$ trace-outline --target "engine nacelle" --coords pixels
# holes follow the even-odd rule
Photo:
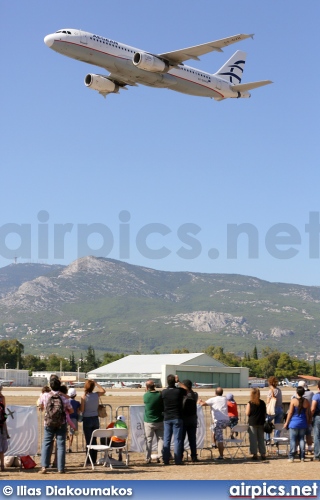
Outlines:
[[[85,78],[84,82],[87,87],[97,91],[103,94],[108,93],[117,93],[119,90],[119,86],[110,80],[102,76],[94,74],[87,74]]]
[[[169,67],[165,62],[158,58],[152,55],[145,52],[136,52],[133,57],[133,64],[143,70],[151,72],[164,73],[168,71]]]

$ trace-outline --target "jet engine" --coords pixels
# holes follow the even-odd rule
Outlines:
[[[152,55],[145,52],[136,52],[133,57],[133,64],[140,69],[151,72],[166,73],[169,69],[168,65],[165,62],[158,58]]]
[[[96,90],[103,94],[110,93],[117,93],[119,90],[119,85],[117,85],[113,82],[107,78],[100,75],[92,74],[87,74],[84,81],[85,85],[90,88],[94,90]]]

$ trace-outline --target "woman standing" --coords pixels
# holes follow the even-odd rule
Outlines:
[[[305,456],[305,437],[307,429],[311,422],[310,404],[307,399],[303,397],[305,391],[303,387],[297,387],[296,393],[296,397],[291,400],[284,428],[289,428],[290,432],[290,441],[289,462],[293,462],[296,448],[296,441],[299,441],[300,449],[300,461],[304,462]]]
[[[264,401],[260,399],[260,390],[257,388],[251,388],[250,399],[246,407],[246,414],[248,418],[248,423],[249,425],[248,429],[250,446],[250,453],[252,453],[252,460],[258,460],[257,453],[258,449],[261,456],[261,460],[266,460],[266,451],[264,437],[264,425],[266,417],[266,405]]]
[[[99,427],[98,409],[99,403],[99,397],[104,395],[107,389],[105,389],[93,380],[86,380],[84,388],[84,394],[81,398],[80,412],[82,412],[83,418],[83,430],[85,437],[86,445],[90,445],[91,436],[93,431],[100,428]],[[90,454],[92,461],[95,465],[97,456],[97,450],[90,449]],[[92,444],[96,445],[96,438],[93,438]],[[93,393],[95,386],[99,390]]]
[[[282,397],[282,393],[278,385],[278,381],[276,377],[272,376],[268,378],[269,390],[267,397],[267,404],[269,403],[272,397],[276,398],[275,409],[275,415],[267,415],[269,421],[272,421],[274,418],[274,424],[283,423],[283,414]],[[274,432],[274,436],[277,437],[281,434],[279,430]],[[270,441],[270,435],[266,433],[266,442]]]

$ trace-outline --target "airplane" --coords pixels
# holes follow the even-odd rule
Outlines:
[[[284,385],[294,387],[294,388],[298,387],[298,381],[295,381],[291,382],[286,378],[284,378]]]
[[[65,56],[109,70],[109,74],[86,74],[84,81],[86,87],[97,91],[104,97],[112,93],[119,93],[119,90],[127,90],[127,86],[136,86],[140,84],[158,88],[165,88],[189,95],[207,97],[219,101],[229,98],[247,98],[251,97],[249,90],[273,83],[269,80],[246,83],[241,83],[247,53],[238,50],[217,72],[213,74],[185,65],[183,62],[191,59],[199,61],[199,57],[213,51],[223,52],[222,48],[253,36],[253,34],[240,34],[175,51],[158,54],[153,54],[95,34],[76,29],[61,29],[54,33],[45,36],[44,41],[49,48]]]
[[[7,406],[6,410],[8,414],[8,416],[10,416],[13,420],[14,418],[13,413],[14,415],[15,411],[11,411]]]
[[[125,383],[121,381],[121,387],[132,388],[140,388],[143,386],[139,383],[129,382],[125,382]]]
[[[14,382],[14,380],[0,380],[0,385],[2,385],[4,387],[12,386],[12,385]]]
[[[194,384],[193,384],[195,388],[212,388],[218,385],[217,383],[211,383],[213,384],[207,383],[198,383],[194,382]]]
[[[69,387],[72,388],[83,388],[85,384],[85,382],[75,382],[73,381],[69,383]]]
[[[103,387],[110,388],[112,388],[115,384],[116,383],[110,382],[99,382],[99,385]]]

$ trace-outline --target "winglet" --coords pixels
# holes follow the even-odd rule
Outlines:
[[[254,39],[254,35],[256,34],[250,34],[249,36],[253,39]]]

